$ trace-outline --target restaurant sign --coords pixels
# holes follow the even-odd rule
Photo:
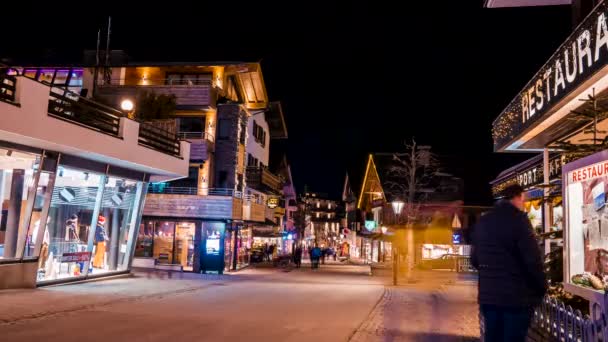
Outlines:
[[[569,37],[559,48],[548,61],[536,74],[533,78],[499,116],[493,124],[493,134],[495,151],[507,147],[515,138],[545,115],[556,104],[601,68],[607,64],[608,58],[608,2],[602,2],[595,9]]]
[[[544,180],[543,167],[542,162],[527,169],[519,171],[515,171],[513,175],[500,182],[494,184],[492,188],[494,196],[499,196],[504,189],[508,186],[516,183],[527,189],[538,185],[542,184]],[[561,175],[562,166],[565,162],[565,158],[562,156],[557,156],[549,160],[549,179],[552,180],[559,178]]]

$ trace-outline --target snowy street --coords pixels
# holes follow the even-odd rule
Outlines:
[[[244,340],[259,341],[449,341],[470,340],[478,335],[474,282],[460,279],[452,272],[429,272],[418,274],[418,283],[398,287],[386,286],[390,278],[382,271],[370,276],[370,266],[338,265],[323,265],[317,272],[305,267],[287,272],[271,268],[250,268],[231,275],[204,275],[181,273],[137,273],[134,277],[42,288],[35,290],[9,290],[0,292],[0,341],[88,341],[240,341]]]

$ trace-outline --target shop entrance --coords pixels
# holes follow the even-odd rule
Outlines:
[[[183,222],[149,220],[141,223],[134,257],[153,258],[156,264],[163,264],[180,265],[184,271],[193,271],[194,253],[194,240],[196,228],[196,223],[187,221]]]

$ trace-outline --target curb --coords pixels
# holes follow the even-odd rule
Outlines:
[[[366,316],[360,323],[351,333],[348,337],[346,341],[355,341],[353,340],[357,334],[358,333],[362,331],[362,327],[363,327],[365,323],[369,322],[374,313],[379,306],[383,301],[384,299],[388,297],[389,289],[385,286],[381,294],[376,302],[372,307],[370,311]]]

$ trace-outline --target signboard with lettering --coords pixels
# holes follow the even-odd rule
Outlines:
[[[201,217],[223,219],[232,217],[233,213],[233,205],[237,205],[235,200],[230,196],[208,196],[186,195],[152,194],[147,194],[143,215],[148,216],[190,217],[195,218]]]
[[[608,2],[601,2],[594,10],[565,41],[493,123],[494,149],[499,150],[505,148],[509,145],[528,128],[532,126],[549,113],[550,109],[600,69],[608,63]]]
[[[72,253],[63,253],[61,256],[61,262],[85,262],[90,261],[91,253],[92,252],[76,252]]]
[[[267,204],[268,208],[272,209],[276,208],[279,204],[279,198],[275,197],[272,197],[268,199]]]
[[[543,183],[544,178],[542,160],[541,162],[529,168],[514,172],[513,176],[493,185],[492,189],[494,196],[499,196],[506,186],[517,183],[525,188],[530,188]],[[562,156],[557,156],[549,159],[549,179],[552,180],[557,179],[561,177],[562,166],[565,162],[565,158]]]

